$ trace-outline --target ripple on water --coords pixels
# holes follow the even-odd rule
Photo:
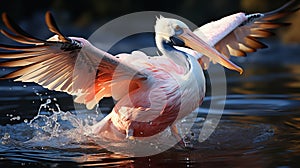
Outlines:
[[[209,111],[210,103],[213,102],[219,104],[225,104],[225,108],[223,114],[228,115],[258,115],[263,116],[282,115],[295,114],[300,111],[300,96],[282,95],[267,95],[253,94],[251,95],[228,95],[225,100],[216,96],[217,97],[207,97],[204,101],[202,106],[197,110],[201,113],[208,113]]]
[[[130,158],[124,156],[114,155],[95,143],[95,139],[88,134],[91,125],[97,121],[86,121],[95,117],[97,115],[90,117],[76,115],[70,112],[62,112],[55,101],[48,101],[44,104],[42,104],[37,116],[26,123],[12,125],[0,126],[0,156],[10,160],[31,162],[56,161],[72,161],[86,165],[92,166],[99,165],[115,165],[130,164],[133,162]],[[214,156],[214,152],[220,155],[237,150],[243,150],[243,153],[254,153],[258,151],[264,142],[268,142],[276,133],[276,129],[271,123],[261,123],[259,120],[255,121],[248,121],[242,118],[236,119],[226,117],[237,116],[264,115],[268,116],[277,115],[284,115],[292,113],[299,109],[299,102],[298,98],[282,95],[228,95],[224,112],[224,116],[213,133],[206,141],[202,142],[193,141],[193,148],[200,153],[210,153]],[[203,116],[208,110],[209,104],[212,100],[221,103],[225,102],[217,97],[211,98],[209,97],[205,99],[204,104],[198,111],[202,115],[196,119],[191,131],[195,132],[194,137],[197,138],[197,132],[204,131],[202,130],[203,123],[214,123],[209,119],[205,120]],[[164,152],[167,156],[170,151]],[[55,105],[50,106],[51,102]]]

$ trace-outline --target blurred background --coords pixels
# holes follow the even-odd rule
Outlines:
[[[213,20],[216,20],[227,15],[242,11],[247,13],[256,12],[266,12],[277,8],[288,1],[286,0],[236,0],[226,1],[212,0],[208,1],[198,0],[187,0],[183,1],[177,0],[168,0],[162,1],[154,0],[150,1],[130,0],[116,0],[112,1],[108,0],[74,0],[70,1],[52,0],[42,0],[38,1],[34,0],[1,0],[0,12],[6,12],[20,24],[25,30],[29,30],[31,34],[44,38],[49,36],[46,31],[46,27],[44,23],[44,13],[49,10],[52,11],[57,21],[63,32],[68,35],[88,37],[94,31],[106,22],[123,15],[134,12],[145,11],[160,11],[172,13],[184,17],[199,26]],[[300,21],[299,14],[290,18],[294,24],[288,32],[283,33],[279,33],[282,40],[287,43],[295,43],[300,41],[300,35],[298,31],[300,28]],[[2,28],[4,24],[0,24]]]

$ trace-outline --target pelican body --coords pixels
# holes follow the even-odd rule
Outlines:
[[[269,30],[288,25],[285,23],[272,22],[298,10],[289,9],[295,1],[291,1],[273,12],[252,14],[239,13],[231,15],[214,22],[209,23],[193,31],[184,23],[175,19],[158,17],[155,26],[155,40],[157,48],[162,55],[151,58],[141,51],[135,51],[129,54],[124,53],[114,56],[93,46],[88,40],[78,37],[66,37],[59,30],[51,14],[47,12],[45,17],[48,29],[56,35],[46,40],[38,39],[25,32],[4,13],[2,17],[5,25],[11,32],[1,29],[1,33],[11,39],[28,46],[16,46],[1,44],[0,48],[6,50],[1,52],[0,57],[8,60],[0,63],[0,67],[19,67],[19,69],[2,77],[3,80],[12,78],[16,81],[27,82],[35,82],[48,89],[65,92],[76,97],[75,102],[85,104],[88,109],[93,109],[103,97],[113,97],[117,102],[111,113],[93,127],[94,134],[114,140],[123,140],[127,138],[131,139],[154,136],[170,127],[174,136],[180,139],[175,123],[200,106],[205,95],[205,79],[202,71],[208,68],[210,62],[217,63],[229,69],[242,73],[243,69],[229,60],[230,56],[243,56],[250,52],[254,52],[258,49],[267,47],[257,39],[273,35]]]

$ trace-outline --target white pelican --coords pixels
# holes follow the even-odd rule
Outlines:
[[[76,97],[75,102],[85,104],[88,109],[92,109],[103,97],[113,97],[117,102],[111,113],[96,125],[94,130],[96,134],[106,133],[111,139],[117,139],[147,137],[154,135],[170,127],[174,136],[178,137],[174,123],[189,114],[200,105],[205,94],[205,80],[202,69],[206,69],[210,61],[218,63],[227,68],[242,73],[242,69],[229,60],[230,55],[237,56],[242,56],[249,52],[254,52],[258,49],[267,47],[263,43],[259,42],[258,38],[271,36],[271,32],[267,31],[287,24],[272,22],[297,10],[289,10],[294,1],[291,1],[273,12],[251,14],[239,13],[231,15],[214,22],[209,23],[195,30],[191,31],[185,23],[175,19],[161,17],[157,18],[155,29],[155,36],[156,46],[162,55],[148,59],[147,55],[139,51],[128,54],[121,54],[114,56],[93,46],[90,42],[83,38],[75,37],[66,37],[58,29],[51,14],[47,12],[45,17],[48,29],[56,35],[45,41],[31,36],[11,21],[5,13],[1,15],[5,25],[11,32],[1,30],[2,34],[11,39],[28,46],[16,46],[0,44],[0,48],[8,51],[1,51],[0,58],[8,60],[0,63],[0,67],[17,67],[20,68],[2,77],[3,80],[12,78],[16,81],[29,82],[35,82],[50,90],[65,92]],[[201,57],[197,54],[192,54],[185,49],[174,48],[178,45],[190,48],[189,50],[205,55]],[[207,39],[201,39],[200,33],[205,35]]]

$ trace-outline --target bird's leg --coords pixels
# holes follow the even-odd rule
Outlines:
[[[174,124],[170,126],[171,132],[173,136],[177,139],[179,147],[181,148],[185,148],[185,144],[178,131],[178,129],[175,124]]]
[[[134,130],[130,128],[126,129],[126,138],[132,140],[134,140],[133,132]]]
[[[178,143],[179,141],[178,145],[183,148],[192,148],[192,145],[190,141],[190,138],[186,136],[183,139],[180,135],[178,131],[178,129],[175,124],[171,125],[170,127],[172,135],[178,140]]]
[[[181,136],[180,136],[177,128],[175,124],[174,124],[170,126],[171,132],[174,137],[179,141],[183,141],[182,140]]]

